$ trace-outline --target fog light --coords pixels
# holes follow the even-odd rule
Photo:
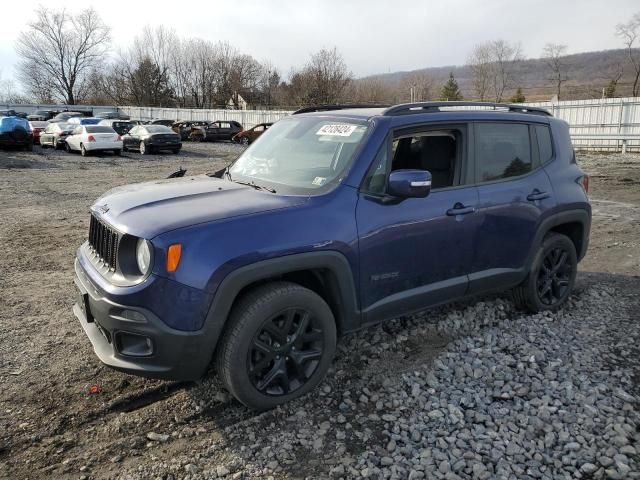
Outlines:
[[[115,336],[115,344],[118,351],[122,355],[139,357],[144,356],[149,356],[153,354],[153,344],[151,338],[142,335],[126,332],[117,332]]]

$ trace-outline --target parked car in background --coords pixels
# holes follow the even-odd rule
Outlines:
[[[204,121],[178,121],[171,126],[172,130],[180,135],[182,141],[188,140],[191,133],[193,127],[202,126],[206,126],[210,122]]]
[[[152,122],[148,120],[136,119],[131,119],[133,120],[128,120],[135,125],[146,125],[151,123]]]
[[[28,121],[31,128],[33,139],[34,144],[40,144],[40,136],[42,131],[49,125],[49,121]]]
[[[65,111],[67,112],[61,112],[54,116],[50,121],[51,122],[62,122],[66,123],[67,122],[72,118],[79,117],[83,117],[84,115],[83,113],[79,112],[69,111]]]
[[[113,151],[116,155],[120,155],[123,145],[122,137],[115,132],[111,127],[99,125],[76,125],[71,135],[67,136],[65,147],[67,152],[76,151],[80,151],[82,156],[86,156],[93,152],[104,151]]]
[[[135,125],[131,121],[118,119],[104,119],[99,122],[98,125],[103,125],[108,126],[114,129],[120,136],[127,134]]]
[[[57,122],[51,123],[40,133],[40,145],[44,148],[50,146],[56,149],[64,147],[66,139],[73,131],[76,126],[61,122]]]
[[[26,150],[32,150],[33,146],[33,137],[29,123],[25,118],[14,116],[0,116],[0,147],[13,147],[22,148]]]
[[[176,124],[176,120],[162,119],[157,119],[152,121],[151,120],[150,124],[155,125],[161,125],[169,127],[171,127],[175,122]]]
[[[59,111],[49,110],[37,110],[33,113],[26,116],[29,121],[46,121],[50,120],[59,113]]]
[[[100,112],[94,113],[94,117],[97,117],[103,119],[112,119],[125,120],[129,120],[130,118],[129,116],[123,113],[116,111],[102,111],[104,112]]]
[[[0,110],[0,117],[13,117],[13,116],[26,119],[27,115],[26,113],[22,112],[18,112],[12,109],[8,109],[10,110]]]
[[[274,123],[261,123],[248,130],[243,130],[232,137],[233,141],[244,145],[248,145],[253,142],[269,128]]]
[[[123,146],[125,150],[136,150],[143,155],[157,152],[163,150],[168,150],[178,154],[182,146],[180,135],[176,133],[168,127],[163,125],[137,125],[128,134],[123,137]]]
[[[233,121],[217,121],[213,122],[210,122],[204,126],[198,126],[192,129],[190,136],[190,139],[197,141],[230,141],[235,135],[243,130],[242,126],[239,122]]]
[[[101,118],[93,117],[73,117],[69,119],[68,123],[72,124],[81,125],[96,125],[103,120]]]

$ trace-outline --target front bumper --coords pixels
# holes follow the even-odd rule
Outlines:
[[[207,369],[212,357],[215,341],[207,330],[189,331],[176,330],[168,326],[150,310],[136,305],[127,305],[113,299],[126,299],[126,295],[115,296],[106,292],[92,281],[79,260],[76,257],[74,281],[79,291],[79,295],[73,311],[91,342],[96,354],[101,361],[112,368],[129,373],[148,377],[178,380],[195,380],[203,376]]]

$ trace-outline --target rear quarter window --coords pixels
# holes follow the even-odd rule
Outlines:
[[[477,123],[475,129],[475,148],[476,178],[478,182],[493,181],[525,174],[532,170],[532,164],[529,128],[527,124],[503,123]]]
[[[550,160],[553,156],[553,150],[551,136],[549,128],[545,125],[535,125],[535,129],[538,146],[539,151],[540,163],[543,164]]]

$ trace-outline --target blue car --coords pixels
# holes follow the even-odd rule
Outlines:
[[[16,116],[0,116],[0,147],[4,148],[9,147],[16,147],[29,151],[33,149],[33,136],[31,127],[28,121],[24,118]]]
[[[67,120],[67,122],[71,125],[96,125],[103,120],[105,120],[103,118],[93,117],[72,117]]]
[[[113,189],[99,198],[91,208],[88,240],[78,249],[74,277],[80,293],[74,311],[101,361],[116,369],[145,376],[189,380],[203,376],[212,362],[225,386],[241,402],[254,409],[268,409],[309,392],[322,380],[333,358],[339,336],[379,322],[472,295],[508,290],[518,307],[535,312],[562,308],[573,289],[578,263],[587,250],[591,220],[587,177],[577,166],[567,124],[543,110],[524,106],[480,103],[428,102],[387,107],[325,106],[304,109],[274,124],[229,167],[211,175],[150,182]]]

